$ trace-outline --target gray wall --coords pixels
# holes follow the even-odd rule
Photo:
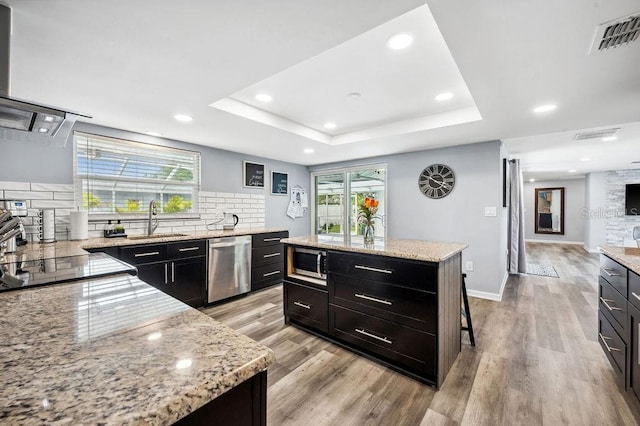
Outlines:
[[[598,246],[605,244],[606,238],[606,219],[607,215],[606,194],[606,176],[607,172],[594,172],[586,175],[585,182],[585,209],[582,214],[585,219],[584,225],[585,243],[584,245],[585,249],[591,252],[599,252]]]
[[[261,193],[265,195],[265,226],[271,228],[275,227],[288,229],[293,237],[309,234],[310,224],[309,212],[303,218],[291,219],[286,216],[288,197],[270,195],[270,171],[275,170],[289,173],[289,186],[298,184],[308,189],[309,175],[307,167],[193,144],[84,123],[76,123],[74,130],[101,135],[201,152],[201,190],[206,191],[247,193],[254,194]],[[2,164],[0,168],[0,181],[51,183],[73,184],[73,143],[71,134],[65,148],[57,148],[48,143],[17,141],[4,139],[0,141]],[[244,188],[242,182],[242,160],[249,160],[265,164],[265,172],[267,176],[264,189]]]
[[[524,189],[525,225],[525,240],[549,241],[582,243],[585,241],[584,230],[585,232],[585,219],[583,214],[585,205],[585,179],[573,179],[549,181],[532,182],[524,182]],[[535,188],[551,188],[553,187],[565,187],[565,192],[564,213],[565,217],[564,221],[565,231],[564,235],[537,234],[534,232],[535,224]]]
[[[474,272],[468,272],[467,287],[473,294],[497,298],[506,272],[506,256],[503,249],[506,244],[506,228],[502,226],[506,212],[502,207],[501,145],[499,141],[483,143],[373,158],[362,160],[310,167],[310,171],[358,165],[386,163],[388,168],[387,200],[388,206],[387,237],[392,238],[449,241],[468,243],[470,247],[463,251],[463,263],[470,259],[474,264]],[[437,200],[428,199],[418,190],[418,176],[425,167],[434,163],[442,163],[451,167],[456,175],[455,187],[448,197]],[[485,206],[496,207],[497,217],[484,217]]]

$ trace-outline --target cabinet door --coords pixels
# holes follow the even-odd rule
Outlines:
[[[638,401],[640,398],[640,310],[639,310],[629,303],[628,308],[631,332],[629,338],[630,359],[629,368],[629,378],[628,383],[630,387],[630,391]]]
[[[147,283],[165,292],[167,289],[166,285],[168,282],[168,266],[166,262],[159,263],[137,265],[138,273],[138,278]]]
[[[206,269],[205,256],[169,262],[169,267],[168,276],[169,274],[168,294],[192,306],[198,307],[203,305],[205,288]]]

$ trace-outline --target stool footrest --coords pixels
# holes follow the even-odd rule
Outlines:
[[[469,335],[471,346],[475,346],[475,341],[473,329],[470,312],[465,280],[466,276],[466,273],[462,273],[462,294],[463,298],[464,310],[461,309],[461,313],[465,318],[467,322],[467,327],[461,327],[461,331],[468,331]]]

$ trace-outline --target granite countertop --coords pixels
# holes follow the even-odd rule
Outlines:
[[[630,247],[606,246],[601,246],[600,249],[602,253],[610,257],[629,269],[638,274],[640,274],[640,248]]]
[[[0,422],[11,424],[169,424],[181,418],[269,366],[274,360],[274,353],[264,346],[199,312],[129,275],[111,277],[0,294]]]
[[[281,228],[244,228],[245,229],[209,231],[185,232],[180,235],[156,234],[167,236],[148,238],[93,238],[85,240],[59,241],[52,243],[32,243],[19,247],[16,253],[7,253],[0,259],[0,263],[4,263],[20,261],[29,261],[39,259],[49,259],[59,257],[68,257],[88,254],[86,249],[92,249],[121,246],[158,243],[174,242],[187,240],[216,238],[288,231]]]
[[[345,240],[339,237],[332,237],[321,235],[311,235],[311,236],[287,238],[280,241],[287,244],[338,250],[377,255],[433,262],[439,262],[443,261],[467,248],[469,244],[459,243],[415,240],[387,239],[383,241],[378,240],[371,246],[365,246],[362,239]]]

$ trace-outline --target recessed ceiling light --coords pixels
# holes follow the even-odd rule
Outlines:
[[[332,122],[327,122],[324,124],[324,128],[329,129],[335,129],[336,127],[336,123]]]
[[[557,105],[553,104],[545,104],[547,105],[542,105],[535,108],[532,110],[536,113],[540,113],[549,112],[555,110],[557,107]]]
[[[314,149],[310,148],[306,148],[305,150],[304,148],[304,153],[309,154],[310,154],[314,153]]]
[[[574,173],[578,170],[574,169],[572,169],[567,171],[570,173]]]
[[[40,128],[37,130],[41,133],[47,133],[48,131],[48,129],[44,128]]]
[[[534,178],[530,178],[529,181],[530,182],[535,182],[535,179]]]
[[[160,137],[163,135],[161,134],[156,132],[148,131],[150,132],[146,132],[146,134],[151,136]]]
[[[347,94],[348,99],[355,100],[357,100],[361,98],[361,93],[356,92],[352,92],[352,93]]]
[[[586,162],[591,160],[591,159],[587,157],[582,157],[584,158],[580,158],[581,163],[582,162]]]
[[[255,99],[261,102],[271,102],[273,97],[265,93],[260,93],[256,95],[255,94]]]
[[[413,35],[406,33],[400,33],[391,37],[387,42],[387,46],[391,49],[396,50],[400,50],[404,49],[408,47],[412,44],[413,40]]]
[[[449,92],[445,92],[440,94],[435,97],[435,100],[440,101],[444,101],[449,100],[454,97],[453,93]]]
[[[54,120],[55,119],[51,116],[45,116],[44,121],[47,122],[53,122]]]
[[[605,137],[601,139],[601,140],[605,142],[612,141],[616,140],[618,138],[615,136],[607,136],[609,137]]]
[[[176,114],[178,115],[174,115],[174,118],[179,121],[185,122],[189,122],[192,121],[192,117],[189,116],[184,114]]]

